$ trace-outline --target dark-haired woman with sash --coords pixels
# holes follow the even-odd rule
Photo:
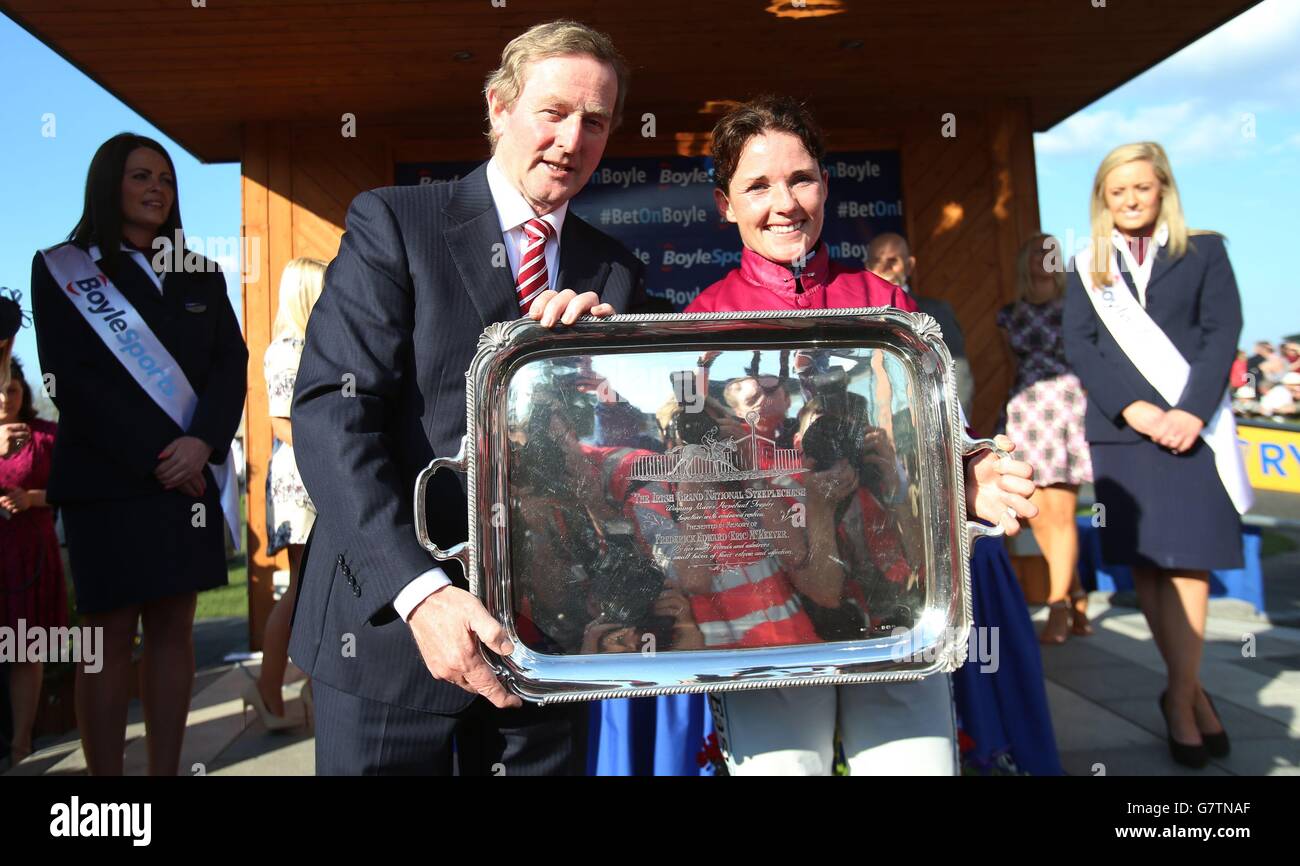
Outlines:
[[[95,154],[88,174],[83,214],[67,242],[36,254],[33,264],[33,307],[40,360],[60,415],[47,498],[62,509],[78,610],[84,625],[103,629],[102,657],[79,667],[76,687],[77,717],[88,768],[93,775],[121,775],[134,635],[142,622],[144,651],[139,683],[146,723],[149,774],[177,774],[194,673],[192,629],[197,592],[226,584],[224,534],[238,523],[238,492],[229,452],[245,401],[247,350],[216,263],[185,251],[173,162],[158,142],[125,132],[105,142]]]
[[[1240,515],[1250,507],[1251,499],[1226,390],[1242,324],[1240,298],[1221,236],[1187,229],[1168,157],[1158,143],[1145,142],[1117,147],[1102,162],[1095,177],[1091,201],[1092,247],[1078,255],[1068,279],[1063,329],[1067,357],[1089,394],[1084,428],[1090,445],[1098,504],[1106,509],[1100,535],[1104,560],[1132,566],[1139,602],[1167,668],[1167,690],[1159,698],[1173,760],[1193,768],[1228,754],[1229,742],[1221,720],[1199,680],[1208,597],[1208,571],[1242,567]]]

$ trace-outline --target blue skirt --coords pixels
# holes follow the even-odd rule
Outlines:
[[[1174,454],[1148,440],[1129,443],[1090,443],[1096,491],[1096,503],[1105,509],[1096,512],[1103,559],[1110,564],[1190,571],[1243,568],[1241,521],[1218,475],[1212,450],[1201,439],[1185,454]]]
[[[988,649],[983,660],[973,651],[964,666],[953,673],[954,693],[959,722],[963,764],[979,773],[1013,768],[1031,775],[1062,775],[1047,698],[1039,645],[1028,609],[1004,545],[997,540],[981,540],[973,545],[971,568],[974,634],[971,649]]]
[[[687,776],[712,774],[710,758],[720,759],[715,740],[711,741],[713,722],[706,695],[668,695],[656,697],[591,702],[588,744],[588,774],[604,776]]]
[[[173,490],[131,499],[65,503],[61,506],[77,609],[80,614],[102,613],[178,595],[193,593],[226,585],[225,528],[218,490],[209,472],[203,500],[193,499]]]

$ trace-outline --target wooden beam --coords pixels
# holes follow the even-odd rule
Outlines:
[[[1086,2],[1025,4],[1020,0],[912,0],[905,4],[846,3],[842,15],[803,20],[777,19],[759,2],[712,5],[680,0],[634,5],[568,0],[557,13],[526,3],[497,8],[483,0],[224,0],[199,8],[174,0],[0,0],[1,10],[206,162],[239,156],[232,139],[242,123],[324,119],[342,110],[395,120],[429,120],[460,131],[481,121],[480,88],[506,41],[532,24],[563,14],[607,31],[631,63],[630,113],[656,112],[666,128],[707,99],[742,99],[769,89],[809,98],[826,126],[864,126],[892,116],[891,107],[934,105],[948,109],[1015,99],[1028,100],[1032,127],[1045,129],[1254,5],[1258,0],[1149,0],[1098,7]],[[795,74],[773,76],[772,58],[802,59]]]
[[[288,559],[267,557],[265,493],[272,439],[267,411],[267,393],[263,372],[263,355],[269,341],[275,306],[276,275],[273,271],[271,238],[272,220],[271,204],[272,140],[270,128],[264,124],[250,124],[243,128],[241,160],[242,231],[249,254],[244,270],[243,313],[245,337],[249,350],[247,414],[245,420],[245,446],[248,482],[246,549],[248,573],[249,643],[251,650],[261,649],[264,626],[273,602],[273,573]]]

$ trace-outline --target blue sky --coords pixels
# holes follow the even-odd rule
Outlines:
[[[1223,232],[1242,298],[1245,324],[1239,346],[1248,347],[1255,341],[1300,332],[1300,303],[1288,256],[1295,241],[1300,174],[1300,1],[1266,0],[1035,139],[1042,228],[1066,240],[1070,231],[1076,239],[1088,235],[1088,204],[1091,181],[1102,158],[1113,146],[1139,140],[1158,140],[1168,151],[1190,227]]]
[[[200,237],[237,237],[241,229],[239,164],[204,165],[9,19],[0,14],[0,82],[0,127],[5,133],[0,148],[0,184],[6,207],[0,210],[0,285],[23,292],[25,308],[30,309],[31,260],[35,251],[64,240],[81,213],[87,169],[95,150],[109,137],[123,131],[133,131],[162,141],[175,163],[182,214],[187,233]],[[38,368],[33,329],[21,329],[14,352],[23,359],[32,381]],[[227,283],[236,313],[241,313],[238,272],[226,271]],[[53,137],[46,136],[46,114],[54,115]]]
[[[1267,0],[1035,139],[1042,227],[1064,238],[1086,236],[1088,190],[1096,166],[1110,147],[1133,140],[1156,139],[1170,152],[1190,225],[1224,232],[1243,298],[1245,322],[1241,345],[1300,331],[1300,307],[1288,268],[1300,186],[1300,10],[1297,0]],[[0,116],[5,134],[0,150],[0,186],[8,206],[0,214],[0,285],[28,292],[32,252],[64,239],[80,212],[86,171],[96,146],[118,131],[136,131],[162,140],[175,159],[186,231],[196,237],[233,238],[241,231],[239,165],[203,165],[4,16],[0,16],[0,79],[11,85],[0,89]],[[21,331],[17,348],[35,374],[36,354],[31,329]],[[232,304],[240,311],[238,275],[227,271]],[[54,116],[54,136],[46,136],[48,114]]]

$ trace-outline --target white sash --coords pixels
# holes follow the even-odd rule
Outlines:
[[[1111,266],[1112,286],[1093,289],[1092,282],[1093,253],[1090,246],[1077,255],[1074,262],[1088,297],[1103,324],[1142,375],[1171,406],[1178,404],[1190,375],[1190,365],[1170,339],[1132,295],[1120,275],[1116,257],[1112,253]],[[1218,476],[1239,514],[1245,514],[1253,503],[1254,498],[1237,441],[1236,426],[1226,388],[1220,404],[1200,435],[1214,453]],[[1153,247],[1148,254],[1153,257],[1157,253]]]
[[[185,432],[188,428],[198,405],[198,398],[182,369],[138,312],[102,272],[87,252],[69,242],[42,252],[51,275],[74,307],[142,389]],[[240,548],[238,486],[233,459],[228,455],[221,464],[210,464],[220,492],[223,515],[236,551]]]

